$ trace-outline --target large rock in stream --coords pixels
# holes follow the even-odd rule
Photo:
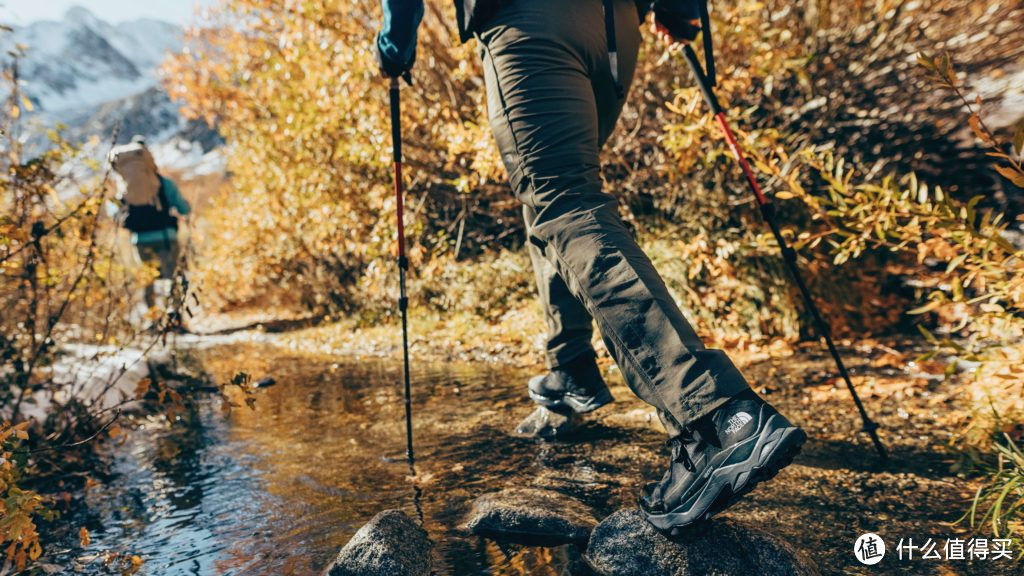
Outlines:
[[[670,538],[661,534],[647,522],[638,509],[617,511],[600,523],[593,531],[585,556],[587,563],[601,576],[751,576],[817,576],[818,570],[808,559],[788,545],[783,539],[758,528],[730,518],[721,518],[686,531],[682,536]]]
[[[486,494],[476,499],[464,525],[464,529],[476,535],[526,544],[552,546],[569,543],[585,544],[597,521],[592,511],[584,504],[570,497],[551,491],[526,488],[514,488]]]
[[[354,535],[342,549],[335,560],[324,572],[324,576],[429,576],[432,571],[431,551],[432,547],[426,531],[400,510],[385,510],[375,516]]]

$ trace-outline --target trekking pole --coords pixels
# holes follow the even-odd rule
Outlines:
[[[403,355],[404,363],[404,391],[407,456],[412,476],[415,476],[412,426],[410,373],[407,312],[408,302],[406,291],[406,277],[408,269],[408,261],[405,250],[405,241],[402,166],[400,111],[400,87],[398,78],[392,78],[390,85],[390,105],[394,171],[394,189],[396,197],[398,248],[398,261],[400,284],[399,307],[401,314]]]
[[[705,100],[709,106],[723,134],[755,197],[763,217],[780,247],[787,268],[799,290],[806,306],[811,313],[818,333],[822,337],[855,404],[863,424],[862,430],[869,435],[882,461],[887,460],[887,453],[877,434],[878,424],[872,420],[866,411],[858,395],[848,372],[832,339],[829,327],[814,301],[797,265],[797,256],[795,250],[790,247],[782,235],[775,217],[774,205],[763,193],[749,165],[740,148],[706,74],[701,67],[696,54],[690,45],[685,44],[683,51],[687,61],[696,79]],[[710,33],[705,22],[702,34],[709,39]],[[711,63],[710,52],[707,52],[708,62]]]

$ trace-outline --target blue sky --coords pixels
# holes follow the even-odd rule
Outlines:
[[[0,0],[0,22],[21,25],[40,19],[60,20],[69,7],[82,6],[88,9],[104,20],[114,23],[144,17],[155,18],[181,24],[187,23],[191,20],[196,4],[207,6],[214,4],[216,0]]]

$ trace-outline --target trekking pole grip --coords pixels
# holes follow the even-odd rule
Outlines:
[[[390,79],[390,87],[389,91],[390,103],[391,125],[394,163],[402,163],[401,129],[400,128],[400,88],[399,79],[396,77]]]

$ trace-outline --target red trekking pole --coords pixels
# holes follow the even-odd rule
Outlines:
[[[723,134],[755,197],[763,217],[780,247],[787,268],[801,294],[805,305],[812,315],[818,333],[822,337],[855,404],[863,424],[862,430],[869,435],[882,461],[887,460],[887,453],[877,434],[878,425],[867,413],[858,395],[840,355],[832,339],[829,327],[814,301],[797,265],[797,255],[783,237],[775,217],[774,205],[764,194],[742,152],[713,90],[714,80],[708,78],[691,46],[686,43],[683,53],[712,112]],[[709,19],[707,15],[707,4],[701,2],[701,26],[709,72],[714,70],[711,49]]]
[[[412,428],[410,370],[407,315],[408,303],[406,288],[406,277],[409,265],[405,250],[404,207],[404,189],[402,175],[402,152],[399,78],[391,78],[389,91],[394,170],[394,189],[396,197],[398,258],[400,284],[399,307],[401,314],[403,354],[404,362],[404,396],[407,449],[406,454],[413,476],[415,476]]]

